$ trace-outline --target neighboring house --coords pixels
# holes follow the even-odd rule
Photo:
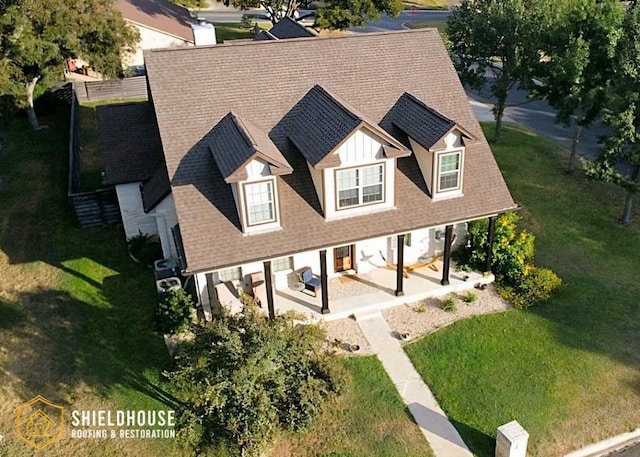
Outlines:
[[[461,242],[468,221],[485,218],[493,222],[498,214],[516,208],[436,29],[322,38],[248,42],[211,47],[156,50],[144,53],[151,102],[103,109],[98,113],[105,144],[108,182],[116,183],[127,237],[141,231],[160,235],[165,256],[178,258],[183,274],[193,278],[201,305],[216,299],[216,285],[227,281],[240,288],[259,273],[267,279],[266,297],[271,313],[279,307],[274,288],[285,289],[293,272],[307,266],[320,276],[322,313],[330,311],[326,278],[346,274],[366,274],[377,268],[372,256],[397,264],[396,282],[385,286],[403,295],[402,266],[444,249],[441,284],[449,284],[450,244],[456,234]]]
[[[294,19],[288,16],[278,21],[269,31],[263,30],[256,34],[255,39],[259,41],[270,40],[274,40],[296,38],[305,38],[319,36],[313,29],[308,28]]]
[[[143,51],[148,49],[216,44],[215,31],[212,24],[196,24],[189,11],[183,7],[164,0],[117,0],[114,7],[123,14],[124,19],[138,30],[140,35],[140,41],[135,52],[124,57],[123,66],[138,70],[144,68]]]

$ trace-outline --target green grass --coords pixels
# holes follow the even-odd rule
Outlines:
[[[249,39],[253,38],[252,29],[243,28],[240,23],[214,23],[215,28],[216,32],[216,38],[218,42],[223,42],[229,40],[245,39]]]
[[[491,146],[514,197],[523,207],[523,225],[536,235],[536,264],[551,268],[563,278],[563,286],[557,297],[543,306],[524,311],[513,310],[502,314],[479,317],[457,323],[406,347],[410,357],[474,453],[481,456],[493,456],[496,427],[515,418],[530,432],[529,455],[560,455],[589,443],[636,428],[640,422],[640,320],[638,273],[640,269],[640,236],[637,224],[639,213],[635,213],[636,225],[630,228],[617,225],[624,196],[619,189],[602,183],[586,181],[581,173],[565,175],[569,155],[565,151],[529,132],[508,128],[503,132],[503,143]]]
[[[156,298],[152,272],[132,261],[128,256],[121,226],[79,230],[74,226],[66,203],[68,106],[40,118],[50,128],[36,132],[29,131],[26,118],[14,118],[3,138],[3,150],[0,156],[2,179],[0,187],[0,365],[0,431],[4,436],[0,449],[0,455],[24,457],[33,455],[33,450],[18,440],[13,428],[14,413],[17,405],[39,395],[65,407],[67,424],[74,409],[133,410],[171,409],[175,403],[160,373],[172,364],[162,338],[151,330]],[[340,451],[355,456],[430,456],[429,448],[381,366],[374,358],[344,360],[354,380],[349,393],[337,400],[315,426],[302,438],[290,437],[280,443],[273,456],[284,457],[286,448],[296,449],[292,456],[300,457],[321,455]],[[45,449],[43,455],[57,457],[73,455],[102,456],[191,456],[176,440],[74,440],[66,437]]]
[[[311,456],[374,457],[405,457],[414,456],[427,457],[433,455],[427,443],[377,358],[371,357],[346,358],[344,362],[354,380],[351,390],[328,408],[313,427],[303,435],[282,440],[273,451],[273,456],[284,457]]]
[[[423,10],[443,10],[448,8],[447,2],[443,0],[403,0],[403,5],[405,9],[411,9],[413,8]]]

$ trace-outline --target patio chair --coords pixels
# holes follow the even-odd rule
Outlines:
[[[267,292],[265,280],[263,272],[257,272],[249,275],[250,283],[252,294],[255,300],[257,305],[261,307],[266,306],[267,302]]]
[[[220,305],[230,311],[232,315],[243,311],[243,305],[239,298],[238,293],[234,285],[230,282],[223,282],[215,286],[215,289],[217,297],[217,301]]]
[[[313,292],[315,298],[317,296],[317,291],[321,289],[321,283],[320,278],[313,274],[312,268],[308,267],[302,270],[300,274],[300,281],[305,285],[303,290],[307,290]]]

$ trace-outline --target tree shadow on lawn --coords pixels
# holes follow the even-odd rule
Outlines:
[[[14,118],[6,132],[4,148],[0,156],[2,173],[0,210],[6,222],[0,232],[0,249],[6,254],[0,277],[15,302],[0,302],[0,340],[7,348],[9,362],[0,373],[24,401],[39,394],[63,404],[73,399],[74,388],[86,385],[102,399],[119,385],[135,389],[162,402],[168,398],[159,386],[159,373],[171,363],[161,336],[152,331],[152,314],[157,301],[152,272],[132,262],[127,253],[122,227],[100,227],[92,229],[80,229],[74,226],[66,197],[69,106],[57,106],[52,114],[41,119],[50,128],[35,132],[29,131],[26,119]]]
[[[451,418],[448,419],[464,439],[465,444],[466,444],[471,452],[479,457],[493,457],[495,452],[495,446],[496,442],[495,437],[490,436],[464,423],[455,420]]]

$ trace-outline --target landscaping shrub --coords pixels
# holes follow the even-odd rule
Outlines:
[[[152,266],[155,261],[162,258],[162,251],[161,246],[155,235],[153,236],[139,232],[139,234],[133,236],[128,239],[127,240],[128,249],[131,256],[140,263],[146,266]]]
[[[478,300],[478,296],[475,293],[471,292],[467,292],[462,298],[463,301],[468,304],[471,304],[477,301]]]
[[[456,301],[453,297],[449,297],[447,298],[442,300],[441,303],[441,307],[444,311],[449,312],[455,312],[457,307],[456,302]]]
[[[493,269],[501,295],[508,300],[517,308],[525,308],[548,300],[561,284],[561,279],[550,270],[535,267],[533,263],[535,250],[534,243],[535,239],[534,235],[527,231],[518,229],[517,223],[521,218],[517,213],[504,213],[497,218],[493,248]],[[461,268],[470,267],[476,269],[484,269],[486,262],[486,255],[488,244],[488,219],[470,222],[466,245],[456,252],[456,259]]]
[[[176,359],[177,368],[168,375],[176,395],[184,404],[180,412],[179,433],[202,451],[219,447],[221,442],[234,443],[239,454],[246,456],[258,455],[279,430],[303,430],[317,417],[326,401],[341,392],[346,383],[344,368],[335,356],[321,349],[325,335],[319,326],[295,324],[290,316],[276,316],[273,320],[258,311],[255,306],[247,305],[242,312],[234,315],[224,313],[214,321],[194,328],[195,338]]]
[[[178,333],[187,329],[191,321],[191,315],[193,307],[193,302],[190,296],[182,289],[172,289],[161,295],[155,317],[156,329],[163,334],[173,334]]]
[[[498,288],[500,295],[511,302],[513,306],[520,309],[524,309],[537,304],[548,301],[556,290],[561,286],[561,280],[551,269],[532,267],[527,273],[524,279],[515,286],[502,286]]]

